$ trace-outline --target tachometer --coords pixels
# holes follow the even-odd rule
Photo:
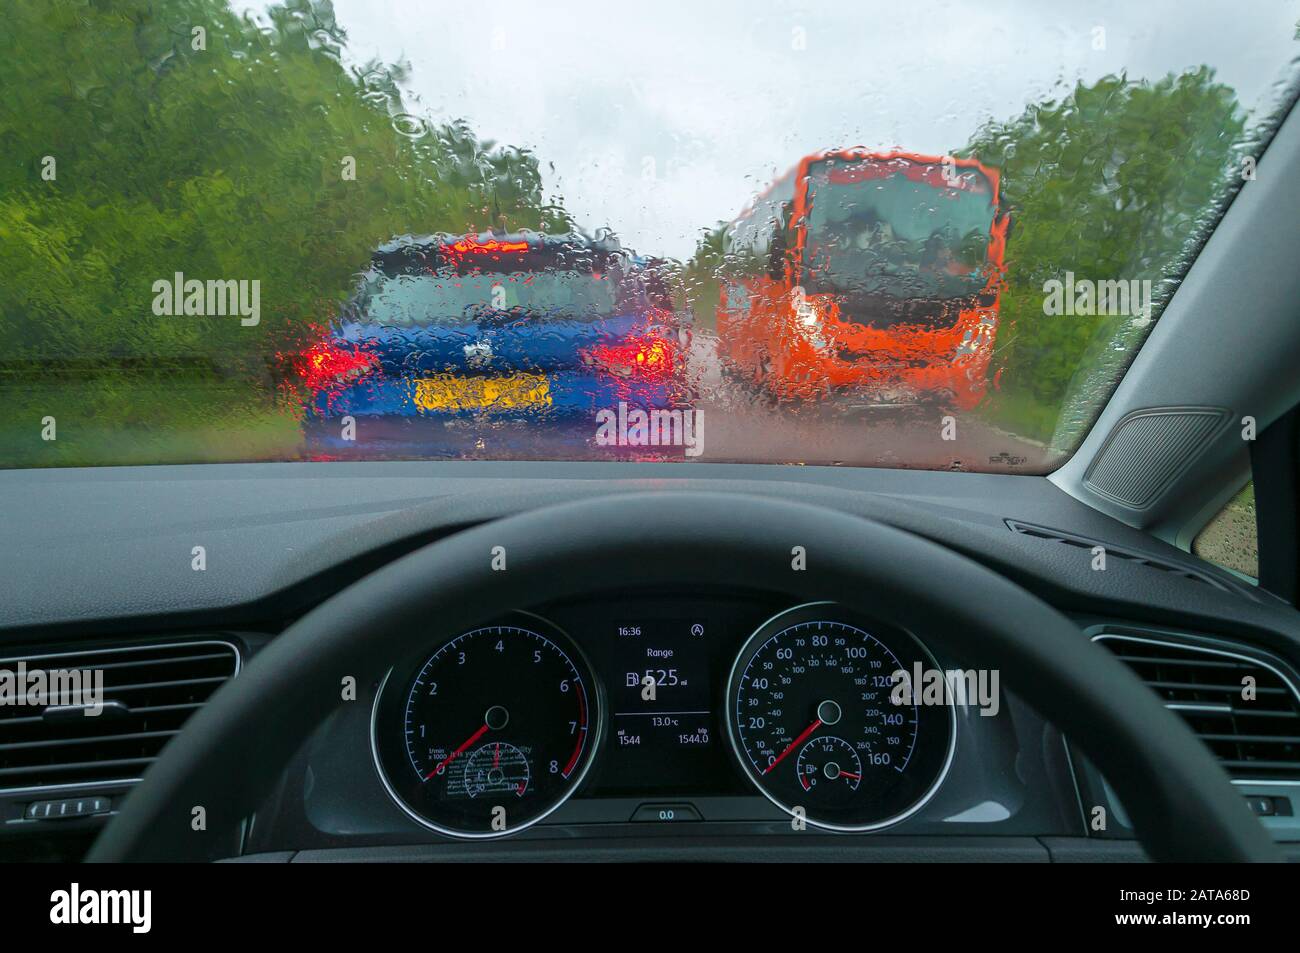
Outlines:
[[[955,713],[951,705],[924,705],[894,690],[900,670],[911,677],[918,663],[927,670],[938,667],[929,653],[912,635],[897,629],[886,630],[830,603],[817,603],[790,610],[765,623],[744,645],[728,679],[728,727],[735,753],[752,782],[776,805],[816,826],[841,831],[870,831],[893,824],[915,812],[934,794],[950,762],[955,738]]]
[[[399,805],[421,823],[441,832],[464,837],[494,837],[520,830],[550,813],[576,789],[588,768],[599,735],[600,704],[594,678],[580,652],[562,632],[535,616],[518,613],[506,623],[482,627],[457,635],[440,646],[397,685],[391,672],[376,703],[373,731],[374,756],[384,783]]]

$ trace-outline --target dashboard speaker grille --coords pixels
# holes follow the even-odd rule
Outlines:
[[[1300,780],[1300,691],[1282,669],[1259,659],[1221,649],[1108,633],[1095,637],[1165,700],[1166,707],[1178,713],[1208,746],[1233,778],[1255,780]],[[1253,678],[1254,699],[1243,698],[1243,679]]]
[[[1222,408],[1171,407],[1142,410],[1126,415],[1115,427],[1085,475],[1083,484],[1100,496],[1134,509],[1145,509],[1195,460],[1226,421],[1230,413]]]
[[[237,674],[241,662],[237,648],[223,641],[191,641],[27,656],[0,660],[0,677],[10,679],[26,696],[42,677],[46,691],[69,690],[74,684],[89,687],[99,678],[102,689],[102,713],[89,717],[82,709],[88,698],[54,694],[43,697],[41,705],[9,704],[0,706],[0,790],[58,785],[76,785],[138,778],[170,739],[219,686]],[[49,677],[53,673],[78,673],[82,681]]]

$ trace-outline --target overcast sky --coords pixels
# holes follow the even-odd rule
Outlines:
[[[348,61],[409,61],[408,101],[438,121],[464,118],[480,137],[530,149],[540,158],[546,187],[587,229],[608,226],[641,253],[688,257],[702,228],[735,217],[755,194],[807,153],[833,146],[898,147],[937,154],[961,147],[984,121],[1018,116],[1028,103],[1058,96],[1076,82],[1123,70],[1132,78],[1151,78],[1208,63],[1250,109],[1273,102],[1274,85],[1300,50],[1295,38],[1300,5],[1296,0],[1059,2],[997,0],[909,3],[712,0],[629,2],[566,0],[472,4],[439,0],[333,0],[339,20],[348,35]]]

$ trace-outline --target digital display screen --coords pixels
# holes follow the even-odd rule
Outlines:
[[[612,673],[617,683],[608,687],[612,720],[611,747],[642,752],[651,757],[684,749],[707,747],[715,743],[712,680],[707,624],[702,620],[682,619],[675,620],[629,621],[615,623]]]
[[[724,633],[726,626],[713,621],[704,613],[661,618],[651,611],[638,613],[636,604],[628,607],[626,615],[602,618],[595,628],[597,666],[605,686],[608,727],[593,789],[606,796],[630,794],[662,796],[684,793],[733,794],[744,781],[731,765],[721,712],[716,710],[733,645]]]
[[[663,599],[654,595],[635,594],[622,599],[552,606],[545,611],[586,653],[602,692],[603,725],[590,776],[578,797],[635,797],[643,799],[750,795],[754,791],[730,749],[724,711],[725,682],[741,642],[775,609],[770,605],[755,605],[752,598]]]

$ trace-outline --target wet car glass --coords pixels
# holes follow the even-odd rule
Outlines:
[[[1073,3],[799,4],[765,2],[540,5],[516,2],[437,9],[417,0],[127,0],[114,4],[17,0],[0,35],[0,276],[0,467],[37,467],[279,460],[520,459],[823,464],[1046,474],[1077,448],[1296,97],[1300,4]]]

